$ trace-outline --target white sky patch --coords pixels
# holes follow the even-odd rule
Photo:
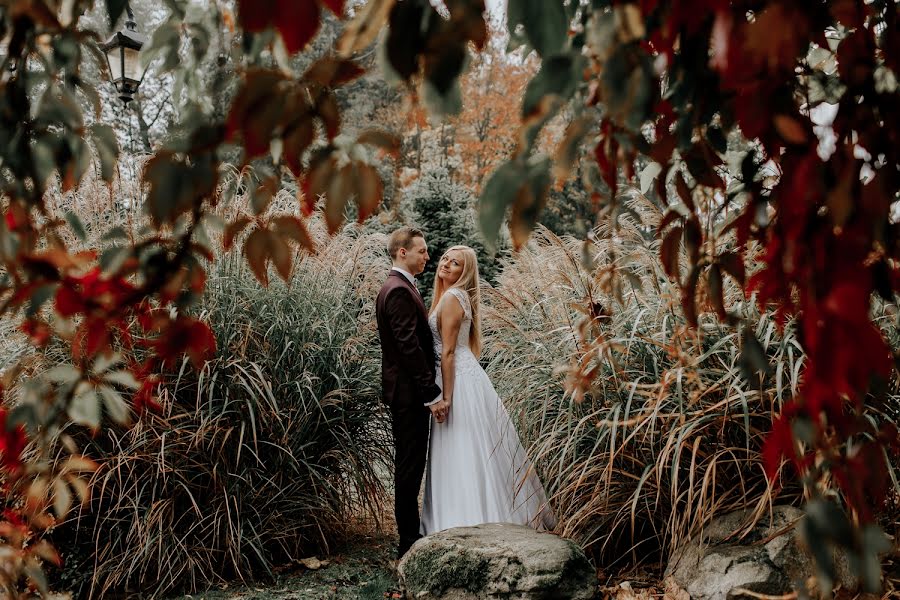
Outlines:
[[[499,19],[504,15],[505,11],[506,4],[506,0],[486,0],[486,5],[489,13],[491,13],[492,17]]]
[[[839,108],[837,104],[833,104],[822,103],[815,107],[810,112],[810,118],[814,125],[813,130],[819,141],[817,151],[820,157],[823,161],[828,160],[835,150],[836,138],[835,134],[831,126],[837,114]]]

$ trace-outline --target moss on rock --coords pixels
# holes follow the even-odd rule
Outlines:
[[[405,574],[408,585],[417,589],[426,589],[433,594],[439,595],[451,588],[458,588],[473,592],[482,589],[486,584],[489,571],[489,562],[485,557],[479,556],[462,548],[446,549],[431,547],[418,554],[414,563],[410,564]]]

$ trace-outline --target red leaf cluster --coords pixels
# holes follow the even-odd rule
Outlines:
[[[0,463],[5,471],[9,474],[15,475],[19,473],[22,467],[22,453],[26,445],[27,439],[23,425],[12,425],[8,423],[9,410],[0,407]]]
[[[208,325],[196,319],[188,317],[181,317],[168,323],[161,335],[149,344],[154,350],[156,355],[164,366],[173,366],[186,353],[196,368],[201,368],[205,362],[214,356],[216,349],[216,341],[214,335]]]
[[[84,356],[89,358],[108,348],[111,341],[110,332],[114,329],[118,331],[123,342],[130,346],[130,337],[127,324],[120,316],[121,309],[135,293],[136,287],[120,276],[105,276],[99,266],[80,276],[64,276],[56,292],[55,305],[57,313],[64,317],[84,316],[75,333],[72,345],[73,356],[77,359]]]
[[[740,253],[716,252],[717,232],[698,227],[704,208],[693,205],[689,184],[678,175],[674,180],[678,198],[660,223],[662,261],[667,274],[680,282],[685,316],[692,325],[696,319],[694,288],[705,279],[711,305],[722,320],[732,319],[722,300],[723,275],[728,272],[764,309],[773,308],[781,325],[793,318],[806,356],[798,395],[776,419],[763,453],[768,474],[773,477],[785,457],[800,471],[815,469],[830,471],[850,506],[865,520],[870,519],[884,480],[884,461],[878,450],[884,436],[865,416],[873,382],[889,378],[895,357],[870,317],[873,293],[893,302],[900,291],[900,227],[890,216],[900,186],[897,132],[900,128],[897,89],[879,83],[878,65],[897,65],[900,58],[900,31],[896,9],[858,0],[824,3],[802,3],[780,0],[757,2],[714,0],[641,0],[619,15],[633,20],[620,39],[631,40],[638,31],[638,46],[652,55],[666,82],[651,116],[641,115],[640,122],[654,126],[638,132],[633,115],[610,112],[602,122],[594,156],[603,180],[615,195],[619,167],[632,161],[637,148],[663,166],[656,183],[660,198],[668,197],[669,172],[676,149],[695,185],[726,191],[718,169],[732,129],[759,143],[761,152],[749,152],[741,167],[740,193],[748,200],[743,212],[732,219]],[[835,97],[840,102],[833,124],[834,150],[824,151],[815,134],[810,110]],[[607,76],[627,80],[630,69],[610,60],[625,42],[597,53],[595,91]],[[742,257],[751,238],[763,247],[762,266],[745,283]],[[815,52],[830,54],[837,69],[809,64]],[[689,258],[687,277],[680,270],[682,244]],[[734,194],[723,194],[724,204],[713,209],[726,209]],[[793,425],[803,422],[803,446]],[[846,35],[833,37],[836,24]],[[761,166],[775,170],[763,178]],[[639,104],[626,107],[638,114]],[[636,12],[644,19],[635,26]]]
[[[301,50],[312,40],[319,28],[321,17],[321,7],[325,7],[339,17],[343,16],[344,0],[239,0],[238,5],[238,15],[241,26],[248,32],[258,32],[274,27],[280,34],[288,51],[293,54]]]
[[[347,59],[326,57],[315,62],[301,78],[294,80],[277,71],[269,69],[252,69],[248,71],[227,116],[225,136],[230,140],[241,139],[245,153],[244,161],[248,161],[269,151],[273,139],[281,139],[283,159],[296,176],[302,172],[303,155],[315,139],[315,120],[320,121],[329,140],[333,139],[340,131],[340,115],[337,101],[332,89],[359,77],[364,72],[357,64]]]

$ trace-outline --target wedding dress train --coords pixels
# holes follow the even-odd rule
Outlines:
[[[447,420],[442,425],[432,420],[421,527],[421,532],[426,535],[449,528],[496,522],[523,524],[539,529],[552,529],[556,523],[540,481],[525,453],[511,420],[486,373],[469,347],[469,332],[473,321],[468,295],[460,288],[450,288],[440,301],[459,301],[465,313],[458,337],[455,355],[455,378],[451,408]],[[442,346],[434,312],[428,320],[434,335],[436,355],[440,358]],[[438,364],[437,383],[442,386],[440,366]]]

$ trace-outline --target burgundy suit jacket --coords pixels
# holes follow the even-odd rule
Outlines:
[[[400,272],[392,270],[377,296],[376,303],[376,315],[382,351],[382,386],[384,402],[390,406],[402,406],[417,403],[421,405],[435,400],[442,392],[436,382],[436,365],[432,333],[428,323],[427,311],[421,296],[411,282]]]

